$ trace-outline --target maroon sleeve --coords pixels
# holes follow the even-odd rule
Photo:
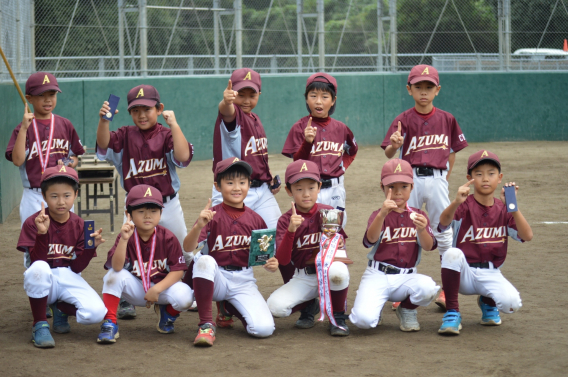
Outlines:
[[[49,237],[47,233],[45,234],[37,234],[35,241],[34,247],[30,251],[30,257],[32,263],[39,260],[43,261],[47,261],[47,257],[49,246]]]
[[[72,271],[76,273],[80,273],[87,267],[90,262],[92,258],[96,257],[96,249],[84,249],[84,222],[81,228],[80,237],[78,237],[76,246],[75,247],[75,252],[76,258],[70,262],[70,266]]]
[[[468,144],[462,131],[459,125],[454,117],[452,115],[451,124],[452,132],[452,136],[450,148],[454,153],[466,148]]]
[[[187,271],[187,266],[183,255],[181,246],[177,238],[170,232],[166,241],[166,245],[168,253],[168,264],[170,271]]]
[[[119,242],[121,238],[121,234],[119,233],[116,239],[114,244],[110,250],[109,251],[107,256],[107,260],[105,264],[104,265],[105,270],[110,270],[108,269],[112,268],[112,258],[116,250],[118,243]]]
[[[211,222],[209,222],[206,226],[202,228],[198,239],[198,244],[206,240],[207,240],[208,234],[211,230]]]
[[[289,221],[289,217],[284,215],[279,218],[277,225],[276,236],[275,244],[276,242],[276,253],[275,257],[279,260],[279,264],[286,265],[290,263],[293,246],[294,237],[295,233],[289,232],[288,229]]]
[[[7,149],[6,147],[5,158],[9,161],[13,161],[12,155],[15,144],[21,126],[21,122],[13,131],[8,144]],[[26,139],[26,149],[28,141],[26,137]]]
[[[369,218],[368,221],[367,227],[364,236],[363,240],[363,244],[366,248],[370,248],[375,245],[369,241],[367,237],[367,231],[370,226],[380,211],[380,209],[375,211],[374,211]]]
[[[313,147],[313,143],[307,142],[309,141],[304,140],[301,145],[297,152],[295,152],[293,156],[293,160],[295,161],[300,159],[307,160],[310,158],[310,153]]]
[[[404,134],[404,130],[405,126],[404,122],[402,120],[402,114],[395,118],[388,129],[384,139],[381,145],[381,148],[386,149],[390,144],[391,146],[390,139],[391,135],[398,130],[398,121],[401,121],[401,133]]]
[[[109,141],[108,148],[112,149],[115,153],[118,153],[124,149],[125,136],[127,132],[128,126],[122,126],[124,127],[120,127],[117,131],[111,131],[110,133],[110,137]]]
[[[85,151],[80,141],[80,139],[75,129],[70,121],[66,120],[66,122],[70,132],[70,148],[72,152],[73,152],[75,156],[84,155]]]
[[[282,150],[282,154],[287,157],[292,157],[300,148],[305,140],[304,133],[304,127],[305,129],[304,121],[304,117],[295,123],[290,130],[285,142]]]
[[[427,219],[427,224],[426,229],[428,233],[433,240],[433,245],[431,249],[429,250],[423,249],[427,251],[434,250],[437,248],[437,240],[434,235],[433,232],[429,218],[426,213],[421,210],[417,210],[415,211],[422,215]],[[418,236],[417,234],[417,241],[419,241]]]
[[[19,238],[17,245],[17,249],[23,252],[28,251],[28,249],[34,246],[37,234],[37,229],[35,225],[35,218],[37,215],[37,213],[32,215],[27,219],[24,222],[22,226]]]

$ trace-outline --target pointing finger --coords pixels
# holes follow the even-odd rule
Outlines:
[[[127,223],[130,223],[132,221],[131,218],[130,214],[128,212],[127,215]]]
[[[467,182],[467,183],[462,186],[464,187],[469,187],[475,180],[473,179]]]
[[[45,216],[45,205],[42,201],[41,214],[43,216]]]
[[[232,90],[232,82],[229,78],[228,83],[227,89],[229,90]]]
[[[392,188],[389,188],[389,191],[387,195],[387,199],[386,197],[387,200],[391,200]]]
[[[204,209],[207,210],[211,207],[212,201],[210,197],[208,200],[208,202]]]
[[[291,202],[292,211],[292,215],[297,215],[295,206],[294,202]]]
[[[30,112],[29,109],[28,103],[26,101],[25,106],[25,112],[26,114]]]
[[[307,127],[311,127],[312,121],[312,117],[310,117],[307,124]]]
[[[401,130],[401,123],[399,120],[398,125],[398,131],[400,134]]]

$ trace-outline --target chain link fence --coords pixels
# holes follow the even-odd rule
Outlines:
[[[290,73],[323,70],[330,72],[407,71],[418,63],[432,64],[442,71],[568,70],[568,0],[262,0],[0,0],[2,45],[15,71],[24,76],[30,72],[42,70],[53,72],[59,77],[144,76],[226,74],[239,67],[252,67],[262,73]],[[6,79],[5,71],[0,71],[1,79]]]

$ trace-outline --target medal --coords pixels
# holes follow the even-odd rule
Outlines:
[[[138,234],[135,228],[134,232],[136,251],[139,267],[141,279],[143,284],[144,290],[146,293],[150,288],[150,281],[151,273],[155,251],[156,241],[156,229],[154,229],[154,233],[152,237],[152,242],[150,256],[149,258],[147,271],[145,271]]]
[[[52,145],[54,129],[54,116],[55,115],[51,114],[50,128],[50,132],[48,142],[46,148],[46,152],[45,159],[42,154],[41,141],[38,130],[37,124],[35,118],[32,119],[36,141],[36,145],[40,162],[42,175],[47,168],[50,157],[51,145]]]

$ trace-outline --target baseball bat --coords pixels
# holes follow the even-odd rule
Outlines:
[[[9,63],[5,55],[1,46],[0,47],[0,53],[5,64],[9,72],[15,86],[25,106],[26,100],[16,79]]]

